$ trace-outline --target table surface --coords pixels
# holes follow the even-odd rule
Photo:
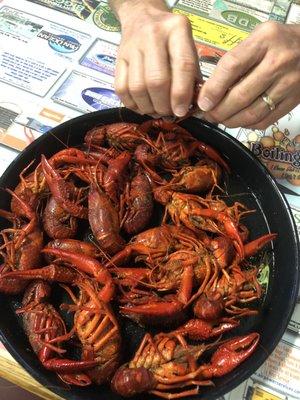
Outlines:
[[[102,108],[121,105],[116,97],[105,98],[106,105],[82,100],[81,93],[85,93],[86,98],[99,95],[98,87],[113,90],[113,79],[116,53],[120,38],[120,28],[107,7],[106,1],[97,0],[87,2],[59,0],[0,0],[0,175],[21,150],[48,129],[71,118]],[[169,5],[174,5],[173,12],[185,14],[191,20],[202,71],[206,77],[210,75],[220,57],[250,33],[237,25],[220,22],[224,10],[231,10],[233,16],[247,17],[247,13],[261,23],[271,18],[283,23],[300,23],[300,5],[287,0],[274,1],[268,0],[239,1],[207,0],[169,0]],[[250,378],[221,400],[257,400],[300,399],[300,307],[298,303],[288,329],[278,346],[262,367]],[[45,399],[61,399],[34,380],[10,355],[0,343],[0,376]],[[277,128],[286,141],[300,133],[300,106],[265,132],[242,129],[225,130],[248,146],[266,135],[270,138]],[[290,204],[299,230],[300,218],[300,188],[280,178],[279,182]],[[252,9],[248,10],[250,2]]]

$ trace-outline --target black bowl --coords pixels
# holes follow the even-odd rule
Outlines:
[[[194,118],[190,118],[180,124],[191,132],[194,136],[217,149],[228,162],[232,170],[226,181],[229,193],[235,195],[234,200],[240,201],[252,208],[258,209],[256,214],[248,217],[246,223],[250,230],[252,239],[269,232],[278,232],[278,237],[275,242],[271,260],[272,261],[268,292],[264,300],[260,305],[260,314],[256,317],[246,318],[239,329],[231,335],[242,334],[257,330],[261,336],[260,344],[255,353],[231,373],[221,378],[215,379],[215,387],[201,389],[201,393],[193,398],[198,399],[215,399],[230,391],[258,369],[277,345],[286,328],[295,304],[298,291],[299,269],[298,236],[289,206],[269,173],[253,154],[235,139],[214,126]],[[14,311],[18,302],[16,298],[0,295],[1,306],[0,331],[0,339],[15,359],[40,383],[64,398],[75,400],[122,399],[105,385],[82,388],[68,388],[53,374],[44,369],[31,349],[22,329],[21,323]],[[14,188],[19,180],[19,174],[34,158],[38,164],[42,153],[48,157],[67,146],[76,146],[80,145],[86,132],[91,128],[99,124],[105,124],[122,121],[141,122],[149,119],[126,109],[113,109],[88,114],[62,124],[42,136],[25,149],[13,162],[0,179],[0,188]],[[130,322],[124,328],[124,353],[127,358],[135,349],[143,333],[142,329]],[[0,201],[0,208],[9,209],[9,195],[2,191]],[[8,224],[1,218],[0,230]],[[154,400],[155,396],[146,395],[142,397]]]

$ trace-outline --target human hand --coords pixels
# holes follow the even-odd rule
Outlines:
[[[221,123],[230,128],[243,127],[263,130],[293,109],[300,101],[300,25],[283,25],[273,22],[267,22],[258,26],[249,37],[222,57],[212,75],[204,84],[198,98],[198,105],[204,111],[208,111],[203,115],[208,121]],[[268,105],[262,98],[264,94],[268,95],[275,105],[275,109],[271,111]]]
[[[189,21],[186,17],[169,13],[164,1],[151,0],[149,1],[123,1],[124,6],[115,6],[119,1],[111,1],[122,25],[122,37],[117,59],[115,85],[115,90],[125,106],[143,114],[170,115],[174,114],[182,118],[187,113],[192,100],[195,80],[200,76],[198,59]]]

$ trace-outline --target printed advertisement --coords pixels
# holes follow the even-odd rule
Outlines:
[[[250,0],[252,1],[246,0],[229,0],[230,2],[231,3],[242,6],[246,7],[247,11],[251,9],[270,14],[273,8],[274,4],[274,0]],[[223,4],[223,0],[218,0],[214,2],[218,4]]]
[[[83,112],[90,112],[114,107],[118,107],[122,104],[114,91],[112,84],[75,71],[74,70],[67,79],[55,93],[52,98],[54,101]]]
[[[269,14],[253,9],[249,10],[249,7],[233,4],[229,1],[197,0],[199,1],[179,0],[176,4],[176,8],[178,8],[198,15],[213,20],[230,25],[248,32],[252,31],[257,25],[268,20],[269,18]]]
[[[46,55],[53,55],[63,57],[70,61],[74,61],[80,58],[82,54],[86,51],[91,39],[90,35],[70,28],[20,11],[9,7],[2,7],[0,10],[0,40],[10,41],[13,46],[17,46],[21,43],[23,48],[39,49],[39,53],[43,53]]]
[[[81,19],[94,24],[101,29],[106,30],[112,32],[120,32],[121,28],[119,22],[110,8],[107,3],[107,1],[89,0],[81,1],[77,0],[27,0],[29,1],[67,14]]]
[[[79,63],[84,66],[109,75],[114,76],[115,74],[115,66],[118,46],[112,43],[107,42],[100,39],[98,39],[83,57]]]
[[[193,36],[195,40],[227,51],[231,49],[247,37],[249,33],[245,31],[231,26],[207,19],[198,15],[193,14],[175,7],[173,10],[174,13],[184,15],[190,20],[193,32]]]
[[[59,65],[56,61],[50,59],[31,57],[27,51],[21,50],[20,49],[16,55],[15,50],[10,51],[8,45],[6,49],[0,48],[0,80],[9,84],[30,92],[30,93],[35,94],[41,97],[45,96],[54,84],[66,69],[63,65]]]
[[[223,127],[226,131],[234,136],[249,148],[265,165],[269,170],[279,181],[283,185],[297,195],[300,195],[300,140],[299,117],[300,106],[298,106],[287,115],[274,124],[263,131],[246,129],[246,128],[231,129]]]

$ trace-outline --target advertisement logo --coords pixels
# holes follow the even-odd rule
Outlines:
[[[97,54],[96,57],[99,61],[105,63],[105,64],[114,65],[116,61],[116,58],[115,57],[103,54]]]
[[[38,37],[47,40],[50,47],[54,50],[60,53],[72,53],[78,51],[81,45],[76,38],[66,35],[56,35],[49,32],[43,31],[41,31],[38,35]]]
[[[104,5],[99,6],[96,10],[93,16],[93,20],[95,24],[95,25],[104,30],[112,32],[119,32],[121,31],[121,27],[119,22],[112,11],[109,6],[104,4]]]
[[[93,88],[88,88],[83,90],[81,94],[84,101],[89,105],[96,110],[100,110],[105,109],[116,107],[120,105],[120,101],[118,97],[113,90],[109,89],[96,87],[91,87]]]
[[[248,31],[252,31],[257,25],[261,23],[261,21],[255,17],[240,11],[230,10],[228,11],[223,11],[221,14],[224,19],[231,24],[238,28],[243,29]]]

